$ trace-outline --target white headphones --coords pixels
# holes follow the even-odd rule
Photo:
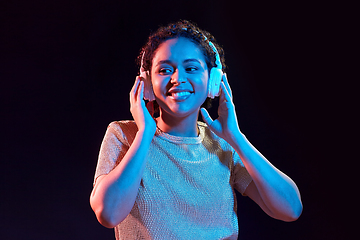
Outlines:
[[[155,96],[154,94],[149,71],[145,71],[143,67],[143,60],[145,53],[145,51],[144,51],[141,59],[140,76],[141,77],[144,79],[144,99],[146,100],[153,101],[155,100]]]
[[[220,90],[220,86],[223,73],[222,70],[222,65],[221,63],[219,54],[214,44],[210,41],[209,40],[209,44],[215,54],[215,61],[216,67],[211,68],[210,75],[208,85],[208,97],[212,98],[212,99],[216,97],[214,96],[219,96]],[[144,80],[144,99],[151,101],[154,101],[155,99],[149,71],[145,71],[143,67],[143,60],[145,52],[143,52],[142,58],[141,60],[140,75]],[[204,36],[206,42],[207,39],[206,36]]]
[[[210,72],[209,82],[208,85],[209,89],[208,93],[208,97],[212,98],[212,99],[216,97],[214,96],[219,96],[220,91],[220,87],[221,81],[223,74],[222,69],[222,65],[221,63],[219,54],[214,44],[210,41],[209,40],[209,44],[215,53],[215,61],[216,67],[213,67]],[[205,36],[205,40],[207,39]]]

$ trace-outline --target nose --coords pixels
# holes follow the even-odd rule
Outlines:
[[[178,69],[176,69],[174,73],[172,75],[170,81],[172,84],[179,85],[181,83],[187,82],[186,81],[186,77],[184,73],[183,73]]]

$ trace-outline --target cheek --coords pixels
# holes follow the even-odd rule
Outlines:
[[[208,89],[209,77],[207,76],[209,76],[207,72],[201,77],[201,82],[199,84],[202,90],[202,92],[206,93],[207,96]]]
[[[156,76],[152,76],[151,79],[152,84],[154,92],[155,93],[160,93],[163,87],[163,85],[165,81],[160,77]]]
[[[207,93],[208,89],[208,81],[203,81],[205,82],[202,82],[198,84],[197,84],[196,88],[198,93],[201,93],[203,95]]]
[[[208,80],[207,75],[203,78],[198,79],[201,81],[197,81],[193,86],[194,87],[196,91],[196,96],[197,100],[195,100],[201,104],[203,104],[203,101],[204,103],[208,95]]]

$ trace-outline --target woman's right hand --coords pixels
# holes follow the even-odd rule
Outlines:
[[[152,116],[151,115],[145,104],[145,100],[143,99],[144,93],[144,83],[139,76],[137,76],[134,84],[129,94],[130,96],[130,110],[133,117],[140,132],[141,131],[146,131],[150,133],[154,134],[156,130],[156,123]]]
[[[109,228],[114,228],[126,218],[133,208],[147,160],[147,155],[156,130],[156,124],[148,110],[143,99],[144,84],[138,76],[130,92],[130,110],[139,130],[136,135],[131,145],[117,166],[112,171],[105,175],[100,176],[96,182],[90,198],[90,204],[98,219],[101,224]],[[106,150],[111,150],[113,142],[106,141]]]

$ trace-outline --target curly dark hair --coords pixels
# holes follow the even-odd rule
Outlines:
[[[223,71],[226,69],[224,52],[223,48],[219,45],[214,37],[209,32],[199,29],[196,24],[186,20],[181,20],[175,23],[171,23],[166,26],[160,27],[157,31],[152,33],[149,37],[147,43],[142,47],[140,52],[137,58],[137,64],[141,67],[141,61],[143,61],[143,67],[145,71],[151,71],[152,65],[152,60],[160,44],[167,40],[175,38],[182,37],[186,38],[197,45],[204,54],[209,73],[210,74],[211,68],[216,67],[215,59],[216,61],[215,53],[209,44],[209,40],[213,43],[218,51]],[[208,97],[203,105],[203,107],[209,108],[211,105],[211,99]]]

